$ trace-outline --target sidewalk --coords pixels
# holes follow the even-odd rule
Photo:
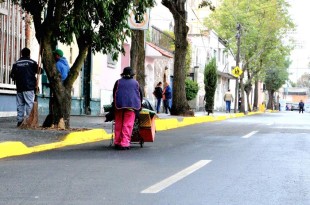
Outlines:
[[[64,130],[42,129],[32,129],[28,130],[24,129],[20,129],[16,127],[16,117],[4,117],[0,118],[0,159],[6,157],[20,155],[63,147],[71,145],[80,144],[110,139],[112,131],[112,122],[104,122],[106,117],[100,116],[70,116],[70,124],[73,131]],[[160,131],[198,123],[210,121],[223,120],[229,118],[245,116],[242,112],[236,114],[232,113],[216,112],[213,115],[207,116],[205,112],[196,112],[194,117],[173,116],[166,114],[158,114],[156,121],[156,129]],[[45,119],[45,116],[39,116],[39,125],[41,125]]]

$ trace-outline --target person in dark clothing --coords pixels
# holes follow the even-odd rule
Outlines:
[[[167,81],[166,83],[165,81],[164,85],[163,98],[163,102],[165,109],[165,113],[168,114],[168,109],[171,114],[171,104],[172,94],[172,90]]]
[[[115,149],[125,150],[130,148],[131,137],[133,129],[136,113],[140,111],[142,107],[142,100],[143,98],[141,89],[138,82],[132,77],[135,75],[130,67],[125,67],[121,75],[121,79],[116,81],[113,90],[113,94],[115,111],[114,115],[115,119],[115,136],[114,141]]]
[[[160,110],[161,101],[163,96],[162,83],[163,82],[159,82],[155,88],[154,92],[153,93],[157,100],[156,106],[156,110],[158,114]]]
[[[36,75],[39,71],[38,63],[30,58],[30,50],[27,48],[23,48],[21,51],[21,58],[14,63],[11,71],[10,76],[16,84],[17,93],[16,97],[17,111],[17,126],[20,126],[25,118],[28,118],[31,111],[33,107],[35,96],[36,83],[37,83]]]
[[[299,106],[299,113],[303,112],[301,113],[303,113],[304,109],[304,102],[301,100],[300,99]]]

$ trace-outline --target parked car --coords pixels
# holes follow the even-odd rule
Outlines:
[[[292,103],[290,111],[291,109],[291,111],[298,110],[299,110],[299,104],[297,103]]]
[[[291,109],[292,103],[286,103],[286,111],[290,111]]]

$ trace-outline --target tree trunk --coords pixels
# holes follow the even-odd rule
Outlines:
[[[255,80],[254,96],[253,109],[256,110],[258,109],[258,102],[259,88],[258,89],[259,84],[258,80]]]
[[[250,92],[246,92],[247,102],[248,107],[248,111],[251,112],[252,111],[250,101]]]
[[[171,115],[193,115],[193,112],[190,112],[190,108],[186,99],[185,85],[186,73],[186,54],[188,45],[187,38],[187,34],[189,29],[186,24],[186,14],[185,5],[186,1],[184,0],[170,1],[166,0],[162,0],[162,4],[168,8],[172,14],[174,19],[175,24],[174,28],[175,40],[174,77],[173,86],[173,98],[171,110]]]
[[[53,96],[50,99],[50,111],[48,116],[45,121],[50,121],[47,123],[48,127],[53,124],[57,126],[62,117],[64,121],[64,128],[68,129],[70,126],[71,101],[71,94],[72,86],[74,82],[78,76],[81,66],[83,63],[88,51],[88,47],[85,47],[80,50],[79,56],[71,68],[68,76],[66,80],[62,82],[59,71],[57,71],[55,62],[52,51],[53,51],[53,45],[49,39],[48,35],[44,37],[42,43],[42,49],[44,49],[42,57],[43,65],[49,81],[49,85],[51,92]]]
[[[250,101],[250,96],[252,89],[252,84],[248,82],[244,87],[247,99],[248,111],[250,112],[252,111]]]
[[[274,103],[273,99],[274,91],[269,91],[268,89],[268,93],[269,101],[268,99],[267,109],[275,110],[274,109]]]
[[[45,70],[48,77],[50,83],[49,86],[51,90],[52,95],[50,99],[49,116],[51,119],[50,123],[45,124],[49,127],[53,124],[57,126],[60,121],[61,118],[63,118],[65,124],[65,128],[69,128],[70,126],[71,99],[71,88],[73,87],[66,82],[62,82],[60,78],[60,75],[56,69],[54,60],[53,59],[53,55],[46,52],[43,58],[43,61],[44,67],[51,68],[55,67],[54,69],[47,69]]]
[[[131,58],[130,65],[132,69],[133,69],[136,74],[136,79],[139,83],[143,93],[143,96],[145,96],[145,56],[144,37],[144,31],[142,30],[132,30],[132,37],[130,55],[130,60]]]
[[[245,112],[245,94],[244,94],[245,92],[243,80],[244,76],[244,75],[243,73],[240,77],[240,84],[239,82],[240,87],[240,91],[239,94],[240,92],[241,101],[240,112],[246,113]]]

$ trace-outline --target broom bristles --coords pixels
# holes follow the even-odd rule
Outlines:
[[[35,128],[39,127],[38,116],[38,103],[35,101],[33,105],[33,107],[30,114],[28,118],[24,119],[21,125],[20,124],[20,128]]]

